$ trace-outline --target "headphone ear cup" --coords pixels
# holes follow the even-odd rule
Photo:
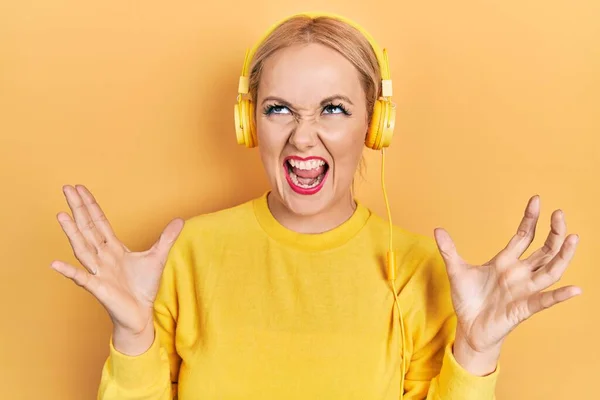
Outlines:
[[[249,145],[248,147],[252,148],[258,145],[258,140],[256,134],[255,116],[253,104],[251,101],[247,100],[246,102],[247,128],[248,135]]]
[[[381,141],[381,147],[388,147],[391,143],[395,126],[396,114],[396,110],[394,105],[389,101],[385,101],[385,106],[387,109],[386,116],[384,121],[382,121],[382,129],[380,141]]]
[[[234,112],[234,116],[236,128],[236,132],[237,144],[244,145],[249,148],[255,147],[257,143],[257,139],[255,134],[253,112],[253,107],[250,101],[246,100],[241,100],[235,105]]]
[[[241,145],[245,145],[246,143],[243,125],[242,124],[243,118],[241,114],[241,105],[239,101],[238,103],[234,105],[234,115],[235,127],[236,137],[237,143]]]
[[[374,105],[373,111],[365,142],[366,147],[373,149],[376,149],[378,132],[381,120],[382,106],[381,101],[377,100]]]
[[[365,143],[366,146],[374,150],[379,150],[390,145],[395,124],[395,109],[390,101],[382,100],[376,100],[374,107],[372,117]]]

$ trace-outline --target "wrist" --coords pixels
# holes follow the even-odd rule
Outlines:
[[[493,348],[484,351],[480,351],[473,349],[465,338],[457,332],[453,347],[453,354],[456,361],[468,372],[476,376],[485,376],[491,374],[496,370],[500,355],[501,344],[499,344]]]
[[[155,335],[153,321],[151,318],[149,322],[142,331],[135,333],[115,325],[113,329],[112,340],[113,346],[118,352],[130,356],[137,356],[146,352],[152,345],[154,341]]]

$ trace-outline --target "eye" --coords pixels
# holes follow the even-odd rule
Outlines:
[[[333,105],[335,104],[330,104],[326,105],[323,109],[323,113],[326,114],[341,114],[350,115],[350,114],[346,108],[340,103],[341,104]]]
[[[285,106],[280,105],[276,104],[270,104],[272,105],[268,105],[264,108],[263,112],[265,115],[278,114],[289,114],[290,110]]]

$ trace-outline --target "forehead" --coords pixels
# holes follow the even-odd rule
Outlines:
[[[359,72],[350,61],[333,49],[317,43],[312,43],[305,45],[296,45],[279,50],[268,58],[264,64],[258,91],[258,99],[268,96],[277,96],[298,105],[319,103],[323,98],[336,94],[346,95],[356,104],[364,99],[364,92],[360,81]]]

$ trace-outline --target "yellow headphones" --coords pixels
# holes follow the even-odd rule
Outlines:
[[[352,21],[338,15],[325,13],[303,13],[288,17],[272,26],[254,46],[246,52],[241,75],[239,79],[237,103],[234,112],[236,134],[238,144],[244,145],[249,148],[255,147],[258,143],[256,133],[254,119],[254,109],[251,100],[243,98],[249,93],[249,67],[256,51],[266,38],[279,26],[286,21],[298,16],[307,16],[311,18],[326,17],[339,20],[357,29],[369,42],[377,58],[382,77],[381,96],[375,103],[371,121],[365,141],[365,145],[371,149],[378,150],[389,146],[392,138],[395,122],[395,105],[391,102],[392,88],[388,59],[386,49],[381,50],[370,34],[359,25]]]

